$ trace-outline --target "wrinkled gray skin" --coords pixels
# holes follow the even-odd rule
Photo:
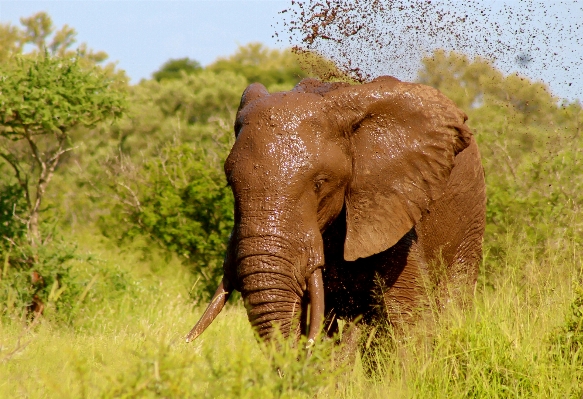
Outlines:
[[[370,83],[352,86],[342,83],[325,83],[307,78],[289,92],[269,94],[261,84],[252,84],[244,91],[235,124],[236,141],[225,164],[225,173],[235,199],[235,224],[224,265],[224,278],[211,304],[186,340],[193,340],[213,321],[233,289],[241,291],[250,322],[262,339],[269,339],[277,326],[284,335],[297,338],[303,333],[315,340],[323,316],[327,317],[325,327],[329,333],[336,331],[336,319],[353,320],[361,315],[365,323],[381,317],[393,324],[415,322],[418,309],[425,308],[429,293],[435,294],[440,305],[462,297],[475,286],[485,223],[485,184],[478,148],[465,122],[468,117],[436,89],[421,85],[401,82],[391,77],[381,77]],[[312,318],[307,320],[307,304],[312,306]]]

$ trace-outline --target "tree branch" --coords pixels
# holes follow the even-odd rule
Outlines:
[[[29,216],[28,229],[32,236],[33,237],[28,236],[31,242],[38,241],[41,239],[38,227],[39,219],[39,211],[46,188],[51,179],[55,169],[59,161],[61,156],[72,148],[68,149],[63,149],[67,135],[64,133],[58,137],[58,147],[53,156],[47,161],[44,160],[37,146],[25,125],[25,137],[32,151],[33,158],[35,159],[41,170],[40,171],[36,187],[36,193],[34,203],[29,208]]]
[[[506,164],[515,181],[518,181],[515,171],[515,170],[512,164],[512,159],[510,155],[506,149],[500,145],[496,143],[492,143],[490,144],[486,144],[486,145],[495,155],[496,151],[493,147],[497,147],[503,154],[502,153],[502,158]]]
[[[26,125],[23,125],[24,132],[24,136],[28,143],[32,151],[33,158],[37,161],[38,164],[41,169],[41,175],[43,174],[46,169],[46,165],[42,160],[42,158],[38,148],[36,144],[32,139],[32,137],[27,128]]]
[[[49,164],[53,164],[51,163],[56,162],[55,165],[56,167],[56,165],[60,159],[60,157],[64,154],[77,148],[79,147],[77,146],[73,147],[71,147],[64,149],[59,149],[48,161]]]
[[[63,149],[66,137],[65,134],[59,138],[59,145],[53,156],[46,162],[39,158],[39,162],[43,165],[38,181],[34,208],[32,211],[36,213],[39,209],[46,187],[50,181],[61,156],[65,153],[74,148]],[[40,155],[37,148],[35,157]],[[33,144],[36,149],[36,146],[32,140],[28,142]]]
[[[141,204],[138,198],[136,193],[129,187],[126,184],[119,182],[117,184],[123,187],[130,192],[135,202],[135,203],[131,205],[136,208],[141,212],[142,211],[141,206]]]
[[[21,171],[15,159],[11,159],[11,154],[5,154],[0,152],[0,156],[10,165],[11,165],[15,172],[15,174],[19,184],[24,191],[27,204],[31,208],[31,202],[28,185],[28,177],[23,179]]]

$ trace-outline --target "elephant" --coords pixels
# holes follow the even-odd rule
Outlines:
[[[214,296],[201,318],[185,339],[190,342],[202,333],[220,312],[233,290],[240,290],[249,320],[260,340],[271,340],[277,329],[286,339],[298,340],[303,334],[310,345],[326,332],[329,336],[338,329],[338,320],[372,323],[380,318],[395,326],[416,323],[432,296],[440,308],[472,292],[477,280],[485,223],[486,194],[483,168],[475,138],[466,124],[467,117],[451,100],[434,88],[383,76],[367,83],[355,84],[304,79],[289,91],[270,94],[262,84],[252,83],[243,93],[234,124],[235,142],[224,164],[226,178],[234,196],[234,224],[223,265],[224,275]]]

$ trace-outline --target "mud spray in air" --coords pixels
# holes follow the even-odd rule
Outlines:
[[[415,80],[423,57],[430,56],[437,49],[462,53],[472,57],[480,57],[490,61],[505,73],[517,73],[533,80],[546,82],[553,94],[570,100],[583,99],[583,1],[515,1],[435,0],[415,1],[393,0],[356,0],[292,1],[288,7],[281,11],[283,27],[276,25],[276,35],[282,43],[289,41],[297,53],[316,52],[332,60],[342,71],[358,81],[368,81],[380,75],[391,75],[403,80]]]

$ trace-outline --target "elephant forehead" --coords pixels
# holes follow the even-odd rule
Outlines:
[[[269,190],[284,188],[300,179],[314,167],[315,155],[312,148],[314,144],[297,134],[276,134],[267,137],[236,143],[226,163],[226,172],[229,179],[235,188],[242,188],[263,187]]]
[[[268,159],[274,161],[274,165],[277,169],[277,178],[291,179],[299,172],[311,168],[312,164],[312,155],[314,151],[309,147],[314,145],[296,134],[288,134],[276,135],[273,141],[267,143],[267,151]]]
[[[226,169],[233,171],[236,176],[249,175],[255,178],[262,177],[268,180],[272,178],[277,179],[280,184],[293,180],[298,174],[302,174],[314,168],[324,139],[318,132],[322,130],[309,119],[304,119],[296,115],[288,115],[288,118],[278,118],[277,123],[266,124],[248,125],[243,128],[232,150],[228,160]]]

